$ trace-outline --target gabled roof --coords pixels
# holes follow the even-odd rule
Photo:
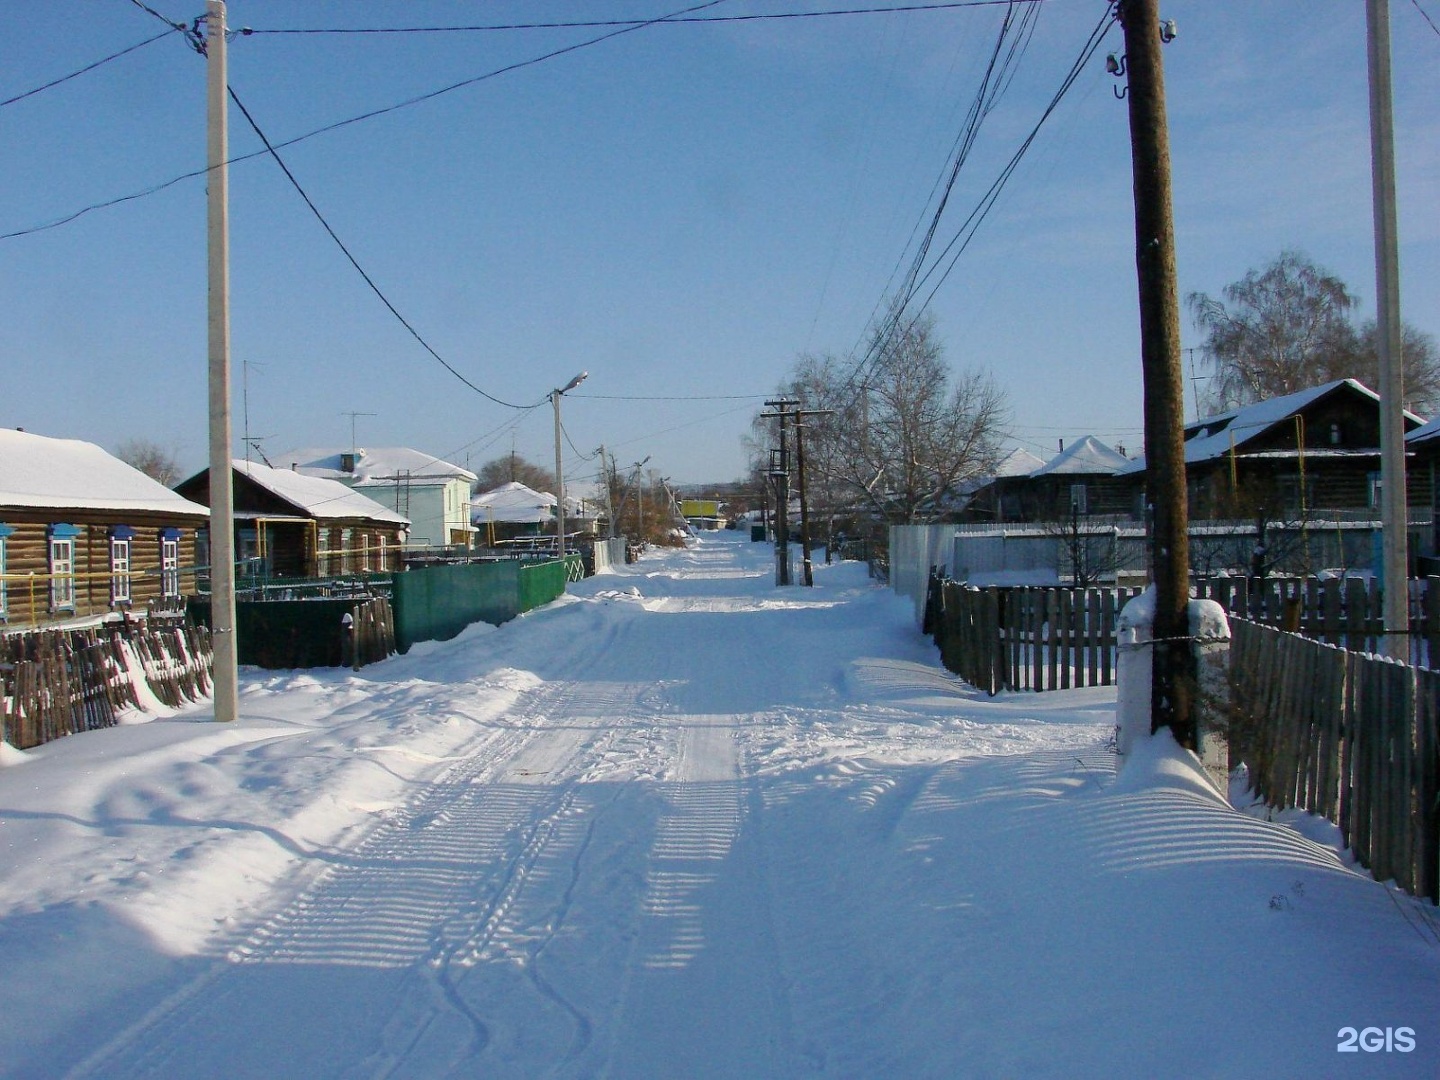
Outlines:
[[[1440,416],[1422,425],[1405,436],[1406,442],[1412,444],[1428,442],[1440,437]]]
[[[990,479],[1004,479],[1029,475],[1046,464],[1040,457],[1023,448],[1015,448],[1005,455],[997,465]]]
[[[1192,422],[1185,427],[1185,463],[1190,464],[1216,460],[1258,438],[1279,424],[1285,423],[1331,394],[1344,392],[1356,394],[1379,406],[1380,396],[1356,380],[1347,378],[1330,381],[1321,385],[1247,405]],[[1407,411],[1403,414],[1406,421],[1418,425],[1423,423],[1420,417]],[[1139,458],[1132,464],[1132,471],[1144,470],[1144,458]]]
[[[306,516],[321,521],[329,520],[358,519],[399,526],[409,526],[408,519],[338,481],[275,468],[237,458],[232,463],[236,473],[245,476],[252,482],[292,505]]]
[[[1027,476],[1043,465],[1042,459],[1023,448],[1014,448],[1001,459],[990,474],[975,478],[958,486],[957,490],[963,495],[971,495],[982,490],[998,480]]]
[[[1130,459],[1104,444],[1093,436],[1087,435],[1073,443],[1042,466],[1029,474],[1033,478],[1054,475],[1062,476],[1079,475],[1113,475],[1127,469],[1131,464]]]
[[[519,482],[508,482],[476,497],[471,502],[473,523],[479,524],[489,521],[515,523],[531,523],[553,520],[556,497],[553,493],[539,492]]]
[[[352,453],[348,448],[305,448],[288,451],[274,458],[284,470],[295,466],[297,471],[307,475],[352,482],[360,481],[393,480],[406,475],[412,480],[461,478],[473,483],[478,477],[468,470],[420,451],[403,447],[354,449],[355,465],[353,472],[342,469],[342,456]]]
[[[86,510],[151,512],[205,518],[210,510],[183,497],[94,444],[83,441],[51,438],[16,430],[0,429],[0,507],[55,510],[81,509]]]

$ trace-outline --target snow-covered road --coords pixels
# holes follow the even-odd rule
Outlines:
[[[481,627],[364,670],[244,674],[241,722],[219,729],[203,709],[3,755],[0,799],[0,1077],[570,1077],[1435,1076],[1440,1058],[1440,938],[1435,913],[1348,869],[1333,851],[1285,827],[1232,811],[1174,744],[1147,742],[1118,779],[1112,752],[1113,690],[981,699],[942,670],[904,602],[868,581],[860,564],[820,567],[816,589],[775,589],[769,548],[725,533],[579,584],[564,600],[498,629]],[[1345,1025],[1414,1029],[1414,1051],[1336,1053]]]

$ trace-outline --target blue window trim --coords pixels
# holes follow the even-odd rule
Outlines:
[[[82,530],[79,526],[63,523],[53,523],[47,527],[47,537],[51,539],[73,539],[80,535]]]
[[[136,530],[132,527],[124,525],[115,525],[110,527],[109,532],[109,537],[113,540],[133,540],[136,535]]]
[[[182,530],[178,528],[170,527],[159,529],[159,537],[163,540],[179,540],[182,535]]]

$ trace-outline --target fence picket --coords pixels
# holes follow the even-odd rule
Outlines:
[[[160,701],[176,705],[208,694],[209,637],[146,623],[102,632],[95,629],[17,633],[0,637],[0,669],[4,675],[0,702],[0,734],[11,744],[24,750],[62,736],[114,725],[118,709],[140,705],[123,656],[127,643],[144,662],[145,678]],[[204,644],[203,653],[191,644]]]

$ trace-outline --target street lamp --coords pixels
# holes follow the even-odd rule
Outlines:
[[[565,499],[562,466],[560,400],[563,394],[576,387],[587,378],[588,372],[583,371],[574,377],[563,387],[552,391],[551,397],[554,414],[555,467],[557,506],[557,556],[563,561],[565,554]]]

